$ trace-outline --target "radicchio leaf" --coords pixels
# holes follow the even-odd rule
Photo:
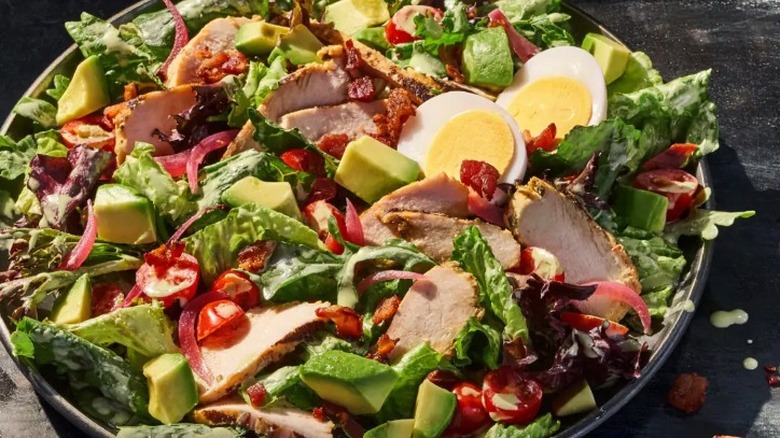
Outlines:
[[[173,116],[176,121],[176,127],[168,134],[155,129],[154,135],[160,139],[169,143],[176,152],[187,150],[197,144],[211,133],[222,131],[227,129],[222,123],[210,123],[209,119],[226,111],[230,105],[230,98],[224,88],[219,85],[210,85],[206,86],[197,86],[193,87],[196,94],[196,101],[194,105],[186,110]]]

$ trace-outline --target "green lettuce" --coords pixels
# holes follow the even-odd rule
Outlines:
[[[57,126],[56,119],[57,110],[56,106],[44,100],[28,97],[23,97],[14,107],[13,112],[18,115],[30,119],[45,129],[55,128]]]
[[[392,367],[399,377],[377,415],[376,420],[380,423],[395,419],[410,418],[414,417],[414,408],[419,386],[429,373],[442,367],[443,361],[442,355],[436,351],[427,343],[422,343],[405,353]]]
[[[53,78],[51,87],[44,92],[53,99],[58,101],[62,96],[69,85],[71,81],[71,79],[61,74],[58,74]]]
[[[652,60],[644,52],[631,52],[625,71],[619,78],[607,86],[608,96],[611,97],[616,94],[622,94],[631,93],[639,90],[645,88],[662,84],[663,80],[659,72],[653,68]]]
[[[316,250],[309,247],[282,243],[277,247],[269,264],[269,268],[260,275],[263,296],[265,300],[277,303],[296,301],[309,301],[315,299],[332,301],[336,298],[337,286],[336,274],[343,268],[343,260],[329,252]]]
[[[223,219],[205,227],[183,240],[186,245],[186,251],[198,259],[204,281],[209,285],[223,271],[236,265],[238,251],[259,240],[270,240],[300,244],[308,247],[325,249],[315,231],[298,221],[286,215],[258,205],[249,203],[234,209]]]
[[[151,426],[142,426],[120,427],[116,437],[119,438],[148,438],[152,437],[157,438],[240,438],[248,435],[245,429],[225,427],[212,427],[200,424],[194,424],[180,423],[178,424]]]
[[[478,228],[471,226],[453,239],[454,249],[452,255],[452,259],[460,264],[461,268],[475,277],[479,288],[479,295],[481,304],[500,320],[504,325],[504,337],[511,340],[521,337],[527,346],[531,343],[526,322],[522,312],[512,298],[512,288],[500,263],[494,256],[487,241],[481,234]]]
[[[33,134],[37,145],[36,153],[39,155],[46,155],[56,157],[66,157],[69,149],[59,141],[60,136],[57,130],[49,130]]]
[[[668,240],[676,242],[679,237],[683,235],[692,236],[698,236],[705,240],[713,240],[719,235],[718,226],[731,226],[739,218],[749,218],[755,215],[755,211],[732,212],[712,211],[696,209],[684,220],[669,225],[665,228],[664,235]]]
[[[235,77],[227,82],[232,89],[229,93],[232,97],[233,105],[228,116],[228,124],[233,127],[241,127],[247,122],[250,109],[256,109],[270,92],[276,89],[280,80],[287,75],[286,62],[284,56],[278,56],[268,66],[258,61],[251,61],[243,86]]]
[[[548,438],[555,434],[560,428],[560,422],[552,417],[549,413],[535,419],[534,421],[525,426],[517,426],[505,425],[497,423],[490,428],[485,435],[485,438]]]
[[[452,360],[453,364],[459,366],[464,366],[476,362],[482,364],[491,369],[496,369],[499,365],[499,359],[502,347],[501,331],[472,317],[457,335],[454,344],[455,354]]]
[[[637,269],[643,292],[650,292],[669,287],[675,288],[687,263],[681,250],[675,245],[649,232],[644,235],[632,235],[625,233],[616,236],[632,260]]]
[[[559,12],[561,0],[500,0],[494,3],[507,17],[511,22],[515,22],[536,16],[555,12]]]
[[[26,137],[19,141],[15,141],[8,136],[0,135],[0,178],[4,188],[11,186],[11,182],[24,175],[28,168],[29,163],[36,154],[37,146],[35,139],[32,135]]]
[[[128,406],[111,399],[104,397],[101,392],[94,388],[90,387],[83,387],[75,383],[71,383],[70,392],[73,403],[81,410],[91,417],[108,424],[120,426],[119,425],[133,424],[138,422],[138,420]]]
[[[265,390],[265,396],[262,407],[267,407],[276,404],[283,399],[297,407],[302,409],[309,410],[317,406],[318,398],[313,391],[303,384],[300,375],[300,366],[284,366],[268,374],[262,375],[243,384],[239,392],[241,396],[246,402],[251,404],[251,400],[246,390],[254,384],[261,383]]]

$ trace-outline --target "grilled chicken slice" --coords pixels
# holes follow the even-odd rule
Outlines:
[[[210,336],[203,341],[201,348],[204,363],[212,373],[214,381],[211,385],[201,382],[199,401],[203,404],[215,401],[231,392],[247,379],[255,375],[266,366],[293,350],[310,333],[320,328],[325,322],[315,315],[316,309],[329,304],[321,302],[314,303],[295,303],[278,306],[252,309],[246,313],[247,319],[231,333],[224,337],[217,335]]]
[[[186,44],[170,64],[167,70],[166,86],[171,87],[185,84],[204,83],[203,79],[199,77],[198,71],[206,58],[204,54],[215,54],[235,48],[235,36],[238,29],[244,24],[252,20],[241,17],[216,18],[204,26],[199,33]]]
[[[279,83],[279,87],[267,97],[258,110],[266,117],[277,122],[283,115],[303,109],[315,107],[341,104],[348,100],[347,93],[351,76],[334,61],[328,61],[321,64],[310,64],[283,78]]]
[[[251,121],[247,121],[242,127],[234,140],[227,147],[222,159],[225,159],[244,151],[252,149],[260,151],[264,151],[265,149],[254,138],[255,129]]]
[[[291,438],[295,437],[308,438],[332,438],[335,426],[331,421],[319,421],[311,413],[292,407],[280,406],[264,409],[254,408],[238,397],[231,397],[207,406],[198,408],[193,411],[193,418],[198,423],[214,426],[237,426],[245,428],[259,435],[274,438]]]
[[[156,155],[168,155],[174,152],[169,143],[162,140],[154,134],[158,131],[167,135],[177,126],[173,115],[181,113],[194,105],[196,101],[196,95],[195,88],[191,85],[184,85],[164,91],[157,91],[144,94],[122,104],[122,108],[113,118],[116,139],[115,152],[117,156],[117,161],[120,165],[126,156],[132,151],[137,141],[147,142],[155,146]]]
[[[349,102],[338,105],[322,107],[309,108],[286,114],[280,118],[279,122],[281,126],[287,129],[296,128],[300,130],[303,135],[311,141],[316,142],[326,134],[345,134],[352,139],[356,138],[362,134],[376,132],[376,126],[372,116],[386,112],[385,101],[364,102]]]
[[[472,317],[481,318],[482,312],[478,304],[478,297],[476,281],[471,275],[449,265],[435,266],[425,273],[426,281],[418,281],[409,290],[404,297],[387,331],[389,338],[398,340],[389,357],[391,361],[423,342],[429,342],[432,348],[443,354],[448,355],[452,352],[453,344],[458,334]]]
[[[390,212],[382,217],[381,221],[391,229],[394,235],[412,243],[424,253],[440,263],[450,259],[453,251],[453,238],[469,227],[476,226],[488,242],[494,255],[506,270],[519,264],[521,252],[521,247],[510,232],[499,227],[476,219],[472,220],[452,217],[439,214],[404,211],[402,212]]]
[[[517,238],[525,245],[541,247],[550,251],[559,259],[565,272],[567,282],[579,284],[596,281],[612,281],[622,283],[639,293],[641,289],[636,268],[623,248],[611,234],[599,227],[579,204],[558,191],[550,184],[538,178],[532,178],[526,186],[519,186],[511,201],[507,213],[507,222]],[[615,303],[611,303],[602,309],[599,316],[618,322],[626,313],[628,307]]]
[[[393,231],[382,222],[381,218],[390,211],[407,211],[431,213],[438,213],[449,216],[465,218],[470,216],[468,205],[468,189],[461,183],[443,173],[441,173],[403,187],[385,196],[375,203],[360,216],[367,244],[372,245],[383,245],[387,240],[395,237]]]

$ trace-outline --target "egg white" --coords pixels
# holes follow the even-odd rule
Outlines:
[[[539,79],[547,77],[565,77],[581,83],[588,91],[592,99],[591,117],[588,124],[595,125],[606,119],[607,107],[607,93],[605,80],[600,66],[597,61],[589,52],[577,47],[556,47],[545,50],[534,56],[516,73],[512,84],[499,94],[496,103],[503,108],[508,108],[516,94],[525,86]]]
[[[426,157],[435,137],[442,127],[452,118],[462,113],[472,110],[486,110],[499,114],[506,122],[512,133],[515,148],[512,160],[505,172],[501,175],[500,182],[510,183],[523,178],[527,164],[527,159],[525,145],[521,131],[513,117],[503,108],[489,100],[471,93],[459,91],[453,91],[436,96],[421,104],[416,110],[415,116],[409,118],[404,125],[400,134],[397,150],[420,164],[421,168],[425,168]]]

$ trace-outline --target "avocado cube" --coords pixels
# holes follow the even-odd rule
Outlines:
[[[291,31],[287,27],[276,25],[263,21],[247,23],[240,27],[235,36],[235,47],[243,53],[252,56],[266,56],[275,48],[281,36],[288,34]]]
[[[455,394],[445,389],[438,386],[426,378],[419,388],[415,406],[413,438],[438,438],[451,422],[457,403]]]
[[[599,64],[603,72],[606,84],[610,84],[622,76],[626,69],[630,55],[630,51],[623,45],[603,35],[594,33],[590,33],[585,36],[582,44],[582,48],[592,54]]]
[[[616,187],[614,196],[613,209],[616,214],[624,219],[628,225],[656,233],[661,233],[665,226],[668,207],[668,199],[664,196],[648,191],[639,189],[621,184]]]
[[[198,402],[198,391],[192,371],[185,357],[179,353],[165,353],[146,363],[143,367],[143,373],[147,380],[149,395],[149,413],[156,419],[165,424],[173,424],[179,422]]]
[[[367,431],[363,436],[363,438],[411,438],[414,427],[414,419],[402,419],[396,420],[389,421],[374,428]]]
[[[317,53],[324,45],[320,41],[306,26],[299,24],[288,33],[280,36],[278,46],[280,51],[292,64],[299,65],[303,65],[315,62],[321,62],[322,60]]]
[[[90,114],[102,108],[110,103],[110,98],[107,81],[102,67],[97,56],[93,55],[87,58],[78,65],[68,86],[59,100],[56,118],[56,123],[60,125]]]
[[[325,7],[324,21],[330,23],[334,24],[335,29],[347,35],[352,35],[364,29],[382,24],[388,21],[390,17],[387,3],[383,0],[340,0]]]
[[[99,187],[95,198],[94,209],[97,221],[98,239],[113,243],[136,244],[152,243],[157,241],[156,224],[156,213],[151,202],[130,188],[119,184],[107,184]]]
[[[508,38],[502,27],[490,27],[482,30],[467,37],[464,43],[462,58],[463,74],[467,84],[492,88],[503,88],[508,86],[513,82],[514,66]]]
[[[339,184],[352,192],[366,202],[372,203],[378,200],[383,196],[397,189],[417,180],[420,174],[420,169],[417,162],[371,137],[364,136],[349,143],[337,169],[334,180]]]
[[[53,305],[52,311],[49,318],[56,325],[75,324],[85,321],[91,317],[92,295],[92,291],[91,280],[88,274],[84,274],[77,279],[69,290],[57,297]]]
[[[305,363],[300,370],[301,380],[321,398],[346,408],[350,413],[357,415],[372,414],[378,412],[389,394],[398,377],[397,373],[389,366],[361,356],[341,351],[331,350],[314,357]]]
[[[222,200],[231,207],[238,207],[247,203],[251,203],[274,210],[299,220],[301,220],[301,214],[294,194],[291,185],[287,182],[266,182],[252,176],[248,176],[231,185],[222,195]]]
[[[578,414],[592,411],[598,407],[590,387],[584,378],[570,387],[564,390],[556,396],[552,403],[552,409],[553,414],[559,417]]]

